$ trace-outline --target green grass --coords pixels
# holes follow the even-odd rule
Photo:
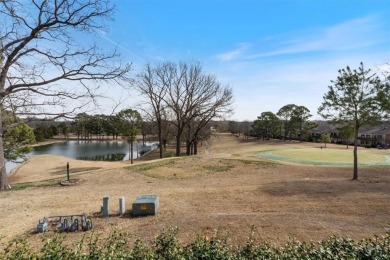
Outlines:
[[[151,163],[150,163],[139,165],[124,167],[125,169],[138,171],[139,172],[144,172],[148,171],[161,167],[172,166],[176,164],[175,160],[165,160],[167,161],[162,161]]]
[[[268,161],[261,161],[237,159],[229,159],[230,161],[242,163],[242,164],[250,166],[255,166],[263,168],[276,167],[274,166],[280,165],[279,163]]]
[[[58,186],[59,184],[60,179],[56,179],[52,180],[37,182],[30,182],[13,184],[11,189],[12,191],[23,190],[28,188],[47,187],[51,187]]]
[[[232,165],[205,165],[207,166],[203,166],[203,169],[209,172],[215,173],[220,172],[224,172],[229,171],[229,170],[234,168],[236,166]]]
[[[300,149],[291,149],[268,151],[263,151],[257,154],[259,157],[271,159],[276,160],[286,161],[305,164],[322,165],[352,165],[353,161],[353,149],[342,149],[322,148],[324,149],[316,148],[304,148]],[[385,154],[377,153],[373,151],[369,150],[358,150],[358,163],[361,165],[390,165],[390,161],[388,159]]]

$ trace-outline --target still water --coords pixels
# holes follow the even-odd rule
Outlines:
[[[60,155],[74,159],[82,160],[101,161],[120,161],[129,160],[129,144],[124,141],[82,141],[73,140],[34,147],[34,151],[27,155],[27,157],[35,155],[49,154]],[[133,158],[137,158],[149,151],[157,148],[157,143],[147,142],[143,146],[142,142],[135,142],[133,146]],[[23,158],[15,162],[7,161],[6,164],[7,173],[9,174],[21,164],[23,163]]]
[[[34,151],[29,154],[32,155],[36,155],[49,154],[60,155],[71,158],[80,160],[115,161],[129,160],[129,143],[122,141],[84,141],[72,140],[69,141],[34,147]],[[144,145],[140,142],[139,143],[135,142],[133,146],[133,158],[136,158],[151,150],[156,148],[156,144],[148,142]]]

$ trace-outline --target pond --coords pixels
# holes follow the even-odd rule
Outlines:
[[[34,147],[34,150],[26,156],[32,156],[36,155],[49,154],[60,155],[74,159],[82,160],[101,161],[122,161],[129,160],[129,144],[124,141],[100,141],[92,140],[94,141],[78,140],[71,140],[62,142],[39,146]],[[146,142],[144,146],[141,142],[135,142],[133,146],[133,158],[137,158],[149,151],[157,148],[157,144],[152,142]],[[24,161],[22,159],[15,162],[6,162],[6,167],[8,174]]]
[[[34,151],[29,154],[32,155],[36,155],[49,154],[60,155],[71,158],[81,160],[106,161],[118,161],[129,160],[129,144],[124,141],[102,141],[73,140],[34,147]],[[133,146],[133,158],[137,158],[149,151],[157,147],[155,143],[147,142],[144,144],[135,142]]]

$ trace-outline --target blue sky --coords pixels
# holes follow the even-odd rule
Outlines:
[[[180,1],[152,0],[117,0],[114,21],[109,23],[107,32],[101,35],[101,44],[109,45],[117,45],[124,58],[134,64],[134,74],[147,63],[166,61],[200,61],[207,73],[215,74],[222,83],[233,88],[235,114],[229,119],[240,120],[253,120],[263,112],[268,111],[276,112],[284,105],[292,103],[305,106],[311,110],[314,119],[318,119],[316,112],[331,80],[336,79],[338,70],[348,65],[354,68],[362,61],[366,67],[375,70],[390,62],[390,0],[365,1],[361,0],[301,1],[287,1],[277,0],[260,1],[184,0]],[[134,92],[132,97],[125,102],[129,106],[140,104],[137,96]]]

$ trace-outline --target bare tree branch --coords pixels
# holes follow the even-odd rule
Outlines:
[[[172,114],[173,118],[169,122],[175,126],[176,146],[176,155],[180,156],[180,148],[183,134],[187,126],[191,129],[192,133],[186,133],[187,142],[196,141],[200,132],[211,120],[232,112],[231,106],[233,99],[232,90],[227,87],[222,87],[215,76],[203,73],[200,63],[188,63],[182,62],[178,64],[167,62],[154,67],[147,65],[144,70],[138,77],[137,88],[143,95],[147,97],[158,125],[160,146],[162,145],[162,126],[164,114]],[[160,148],[160,156],[162,156],[162,151]]]
[[[108,0],[58,0],[54,1],[38,0],[14,0],[12,1],[0,1],[0,110],[12,111],[15,116],[50,118],[68,117],[93,104],[97,105],[97,99],[102,96],[97,91],[102,84],[117,85],[124,87],[129,87],[131,64],[125,62],[121,59],[117,50],[108,52],[99,48],[92,42],[84,41],[79,38],[84,33],[94,36],[96,30],[104,29],[104,22],[110,19],[114,9]],[[1,172],[0,189],[4,189],[7,185],[4,163],[2,140],[0,140],[0,162]],[[4,129],[0,126],[0,135]]]

